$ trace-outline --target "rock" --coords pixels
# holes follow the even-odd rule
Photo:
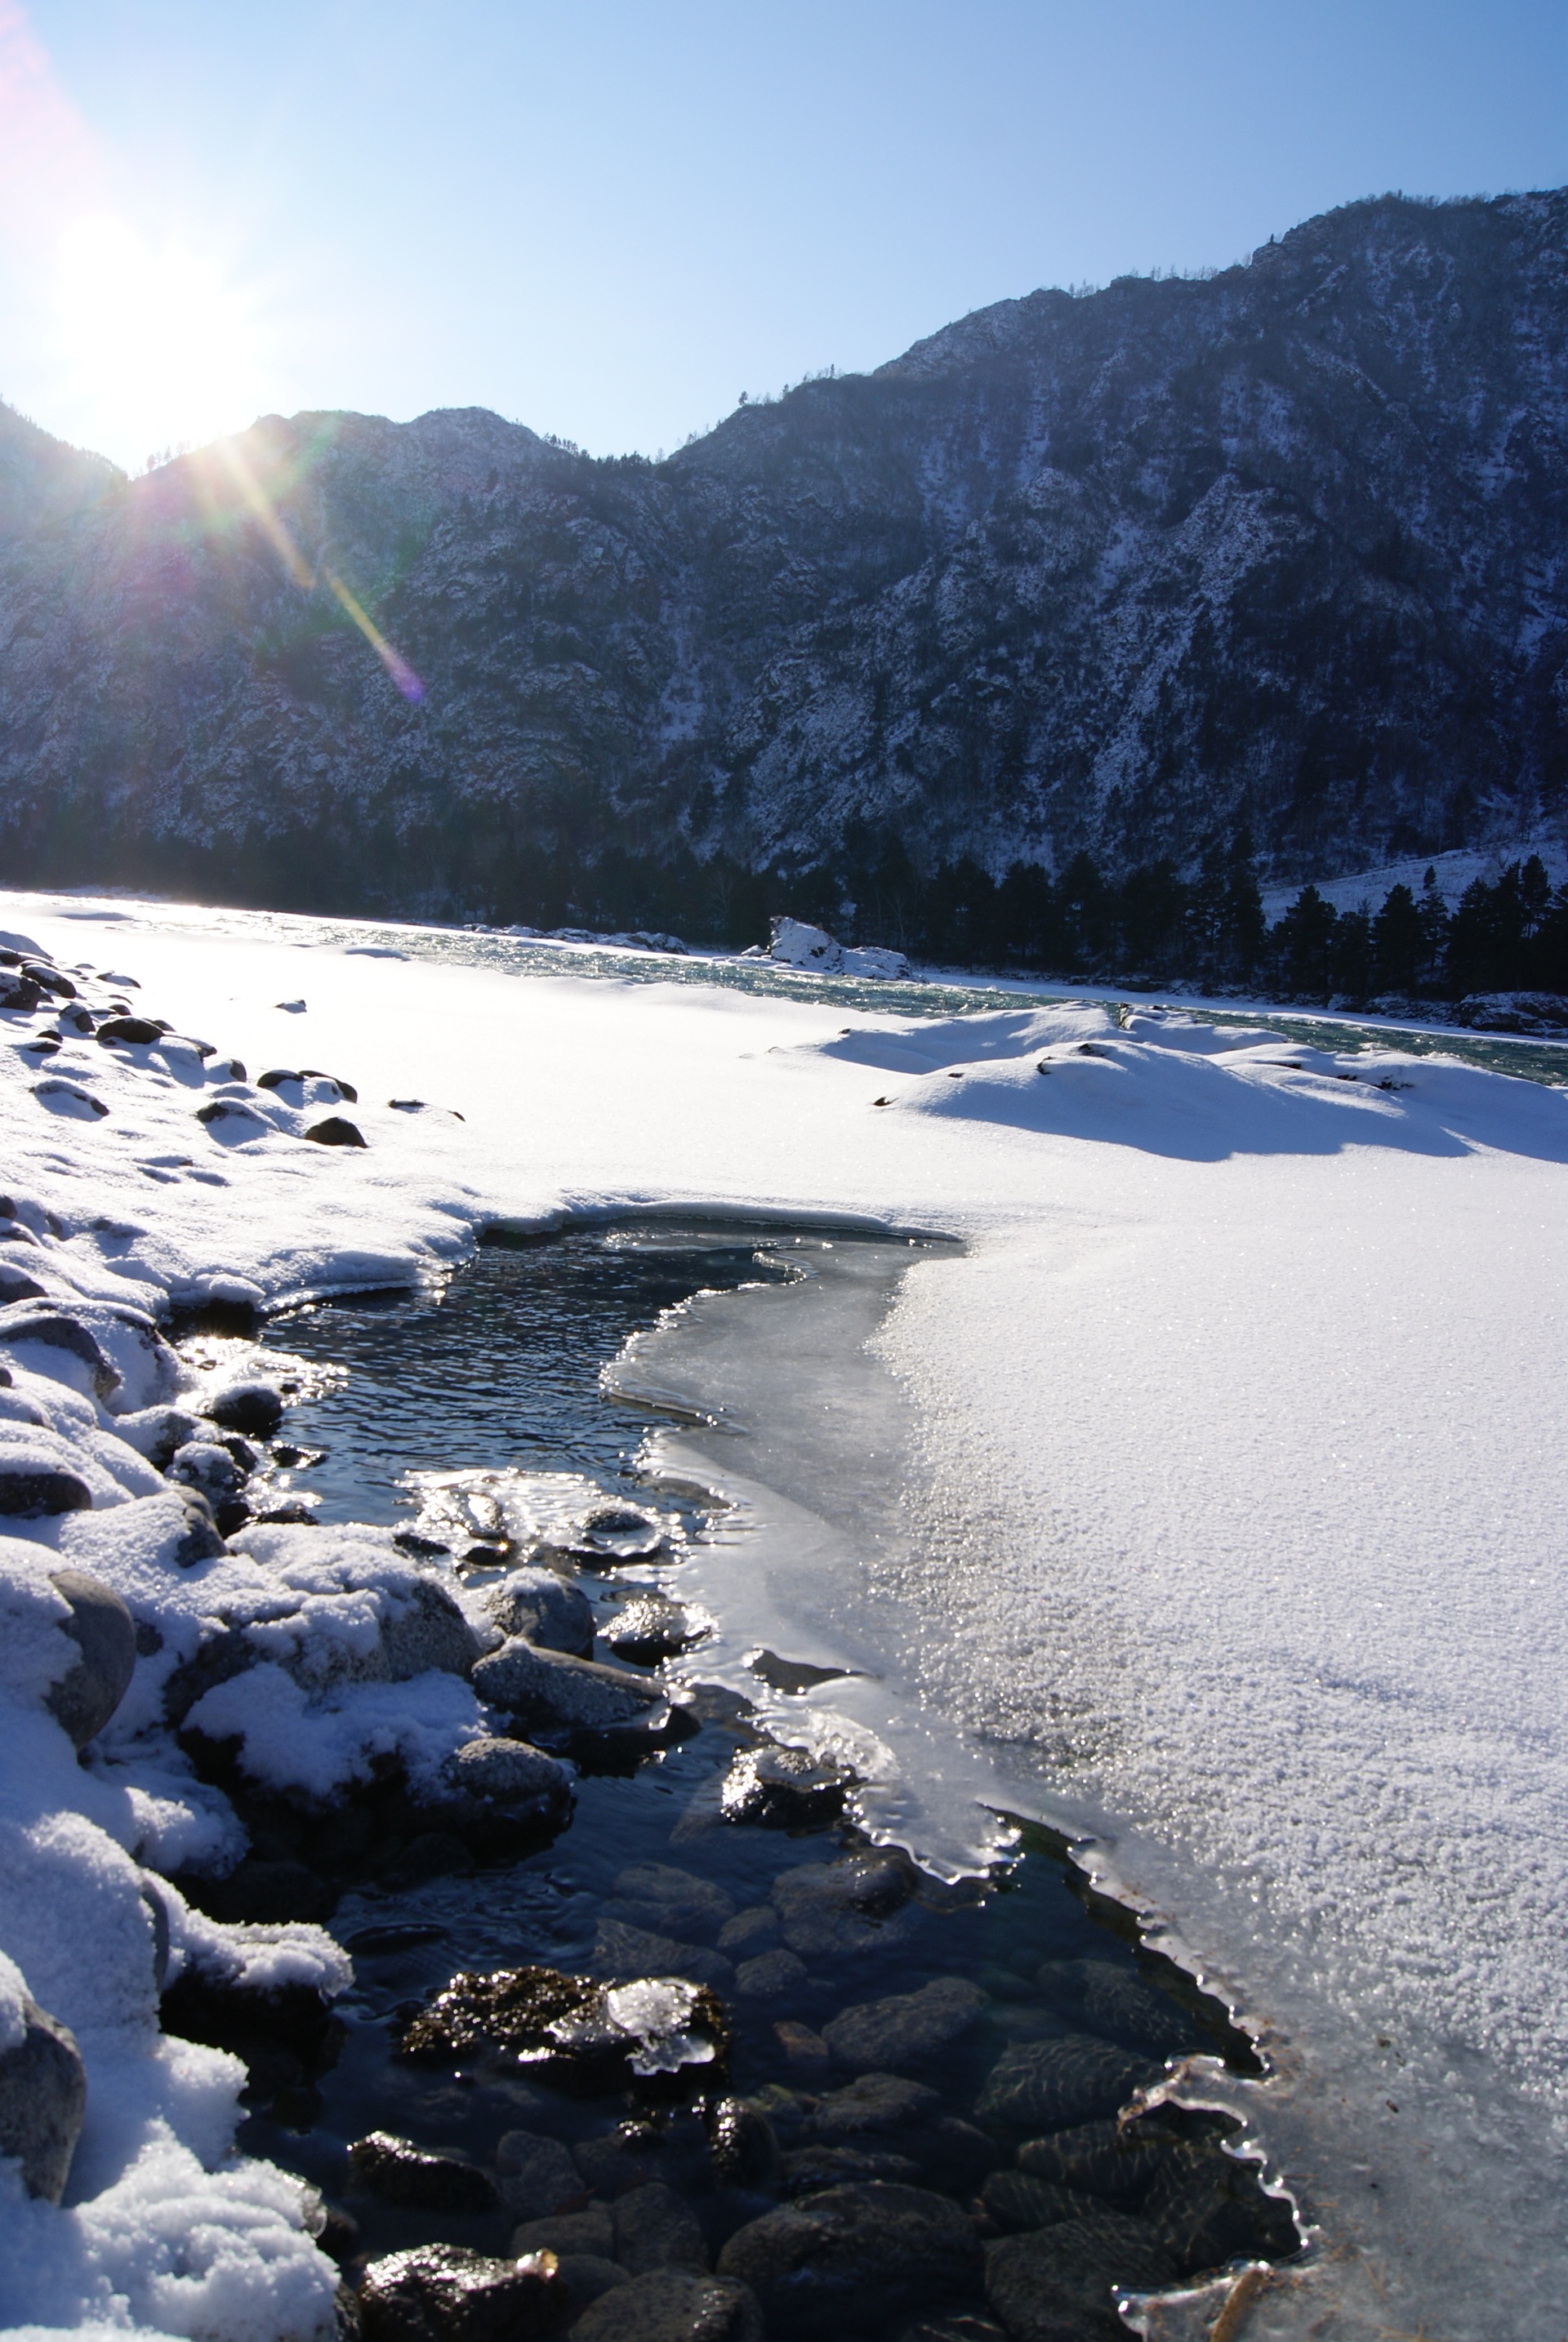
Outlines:
[[[1301,2241],[1288,2204],[1263,2192],[1255,2167],[1238,2163],[1214,2148],[1183,2144],[1163,2159],[1142,2207],[1143,2215],[1184,2277],[1223,2267],[1234,2258],[1283,2258],[1299,2249]]]
[[[875,2180],[906,2185],[918,2184],[922,2175],[919,2162],[896,2151],[817,2143],[790,2151],[782,2160],[783,2193],[792,2198],[821,2192],[831,2187]]]
[[[246,1380],[228,1385],[210,1401],[206,1412],[221,1426],[256,1438],[268,1439],[276,1432],[283,1420],[284,1407],[281,1396],[272,1386],[259,1380]]]
[[[602,1639],[619,1658],[638,1665],[654,1666],[683,1651],[701,1636],[702,1628],[694,1627],[686,1610],[654,1591],[637,1596],[625,1605],[604,1631]]]
[[[764,2342],[764,2328],[759,2305],[747,2286],[730,2277],[717,2277],[678,2269],[663,2269],[644,2275],[604,2293],[587,2308],[572,2330],[577,2342]]]
[[[513,2233],[510,2248],[514,2256],[549,2249],[564,2259],[572,2254],[607,2258],[613,2257],[614,2225],[609,2205],[594,2202],[575,2212],[560,2212],[521,2224]],[[577,2195],[584,2193],[584,2181],[574,2176]]]
[[[724,1923],[718,1936],[718,1947],[733,1956],[743,1953],[754,1953],[777,1945],[781,1922],[777,1912],[770,1904],[744,1907]]]
[[[65,1468],[0,1450],[0,1516],[14,1517],[41,1517],[91,1508],[92,1496],[85,1482]]]
[[[613,1501],[596,1505],[581,1516],[561,1546],[580,1560],[603,1566],[651,1557],[660,1551],[665,1540],[664,1526],[658,1516],[637,1506]]]
[[[809,1828],[828,1826],[841,1815],[854,1776],[834,1761],[815,1756],[804,1750],[767,1744],[737,1753],[721,1787],[721,1810],[725,1821],[781,1828]]]
[[[914,1872],[906,1857],[886,1850],[850,1855],[834,1862],[804,1864],[784,1873],[774,1883],[773,1895],[786,1945],[804,1958],[851,1955],[888,1940],[888,1923],[900,1912],[914,1890]]]
[[[494,2157],[502,2200],[520,2221],[535,2221],[583,2199],[584,2186],[566,2147],[555,2138],[516,2128],[504,2134],[498,2143]]]
[[[0,977],[0,1007],[23,1012],[29,1012],[35,1008],[43,996],[43,988],[29,977],[8,971]]]
[[[446,1777],[462,1799],[472,1802],[499,1820],[522,1823],[534,1820],[560,1824],[573,1803],[572,1775],[559,1760],[518,1740],[485,1737],[465,1743],[446,1761]]]
[[[823,2097],[808,2127],[819,2138],[838,2139],[867,2133],[904,2130],[934,2116],[941,2103],[938,2092],[924,2085],[889,2074],[871,2073]]]
[[[773,1998],[797,1989],[808,1975],[805,1964],[796,1954],[783,1947],[775,1947],[739,1964],[734,1973],[734,1990],[742,1997],[754,1999]]]
[[[362,2281],[359,2297],[365,2342],[519,2342],[558,2331],[571,2315],[571,2300],[553,2254],[534,2255],[519,2260],[498,2259],[454,2245],[432,2244],[393,2254],[371,2264]]]
[[[482,1599],[485,1613],[505,1637],[522,1637],[535,1646],[585,1657],[592,1652],[595,1630],[594,1607],[580,1588],[548,1568],[523,1566],[513,1569],[505,1578],[487,1589]]]
[[[1097,2198],[1048,2180],[1034,2177],[1017,2170],[992,2171],[981,2188],[981,2200],[991,2218],[1008,2232],[1033,2230],[1093,2214],[1104,2207]]]
[[[709,2103],[704,2111],[713,2174],[722,2187],[757,2190],[774,2185],[782,2168],[777,2135],[765,2111],[745,2100],[728,2097]]]
[[[480,1640],[452,1595],[434,1576],[420,1576],[400,1599],[397,1606],[383,1621],[380,1641],[390,1681],[405,1681],[433,1670],[468,1676],[480,1653]]]
[[[687,1977],[718,1991],[728,1991],[734,1985],[735,1970],[726,1956],[706,1947],[687,1944],[606,1917],[598,1922],[591,1964],[594,1972],[602,1977],[621,1977],[654,1973]]]
[[[1194,2022],[1173,2001],[1121,1965],[1100,1959],[1045,1961],[1037,1971],[1037,1987],[1050,2003],[1073,2008],[1086,2029],[1167,2052],[1193,2047],[1197,2036]]]
[[[210,1501],[235,1495],[248,1476],[226,1446],[212,1439],[192,1440],[177,1449],[168,1467],[168,1476],[180,1484],[195,1488]]]
[[[24,1993],[21,2003],[22,2040],[0,2052],[0,2156],[19,2159],[27,2191],[54,2204],[60,2203],[86,2107],[86,2079],[82,2057],[72,2032]]]
[[[710,2260],[701,2227],[686,2203],[667,2186],[656,2180],[644,2183],[617,2198],[613,2207],[615,2259],[633,2275],[642,2275],[657,2268],[675,2267],[706,2270]]]
[[[605,1906],[607,1915],[628,1924],[676,1937],[712,1942],[735,1912],[734,1898],[721,1886],[675,1866],[651,1862],[627,1867],[614,1879],[613,1896]]]
[[[749,2283],[759,2298],[771,2342],[880,2327],[894,2317],[978,2291],[983,2266],[980,2242],[971,2223],[955,2203],[923,2189],[878,2182],[836,2187],[767,2214],[732,2235],[719,2257],[719,2271]]]
[[[285,1085],[301,1086],[303,1079],[301,1072],[280,1068],[271,1068],[257,1076],[257,1087],[275,1092],[281,1091]]]
[[[1136,2125],[1124,2128],[1108,2118],[1061,2130],[1049,2137],[1026,2140],[1018,2148],[1016,2161],[1021,2171],[1066,2188],[1092,2194],[1109,2202],[1132,2205],[1141,2199],[1170,2151],[1168,2142],[1139,2137]]]
[[[1035,2128],[1066,2127],[1094,2117],[1114,2115],[1157,2069],[1151,2062],[1092,2036],[1069,2034],[1053,2039],[1018,2044],[1005,2051],[988,2077],[976,2106],[977,2119]]]
[[[304,1135],[306,1139],[326,1146],[365,1148],[367,1143],[357,1126],[345,1117],[333,1115],[308,1127]]]
[[[100,1045],[107,1046],[115,1044],[137,1046],[150,1046],[162,1039],[164,1027],[160,1024],[147,1018],[130,1016],[113,1016],[104,1019],[96,1027],[96,1038]]]
[[[1114,2287],[1151,2290],[1172,2284],[1177,2273],[1174,2263],[1148,2227],[1124,2215],[1103,2208],[1094,2217],[1006,2237],[985,2248],[985,2297],[1014,2342],[1089,2342],[1103,2336],[1105,2342],[1125,2342],[1126,2329],[1114,2308]]]
[[[111,1587],[82,1570],[65,1568],[51,1573],[51,1582],[69,1606],[70,1617],[61,1622],[61,1631],[78,1646],[81,1656],[65,1676],[52,1685],[45,1703],[79,1750],[94,1739],[114,1716],[130,1684],[136,1658],[136,1626],[126,1604]]]
[[[619,1986],[591,1982],[539,1966],[486,1975],[463,1971],[407,2024],[398,2051],[406,2059],[448,2065],[498,2052],[538,2080],[581,2094],[624,2088],[634,2077],[663,2080],[666,2087],[711,2082],[728,2053],[728,2030],[722,2008],[710,1991],[680,1979],[644,1977]]]
[[[0,1264],[0,1306],[32,1298],[45,1298],[45,1287],[25,1271],[8,1262]],[[5,1380],[11,1381],[8,1370]]]
[[[848,2007],[822,2028],[834,2058],[863,2070],[897,2072],[923,2063],[970,2030],[985,2001],[984,1991],[966,1979],[949,1977],[933,1981],[915,1992]]]
[[[33,1095],[51,1111],[79,1120],[104,1118],[109,1114],[109,1108],[101,1099],[74,1084],[59,1078],[50,1078],[33,1085]]]
[[[375,2132],[351,2144],[347,2151],[352,2181],[386,2202],[406,2207],[445,2212],[484,2212],[495,2208],[500,2199],[494,2184],[484,2171],[454,2157],[421,2150],[410,2141],[385,2132]]]
[[[515,1636],[474,1666],[474,1689],[483,1700],[515,1716],[524,1725],[555,1735],[658,1730],[669,1720],[670,1704],[662,1687],[592,1661],[536,1646]]]
[[[668,2167],[664,2154],[666,2137],[644,2122],[629,2117],[607,2135],[577,2141],[573,2149],[574,2157],[586,2185],[612,2198],[633,2187],[660,2177]]]
[[[249,1857],[224,1877],[202,1881],[200,1905],[213,1917],[227,1923],[324,1922],[330,1918],[337,1899],[334,1890],[305,1864],[291,1860],[268,1861]]]
[[[71,1356],[87,1368],[95,1396],[105,1402],[120,1388],[122,1377],[86,1326],[59,1306],[23,1299],[0,1307],[0,1344],[8,1348],[20,1344],[39,1345]]]
[[[628,2273],[610,2257],[588,2254],[571,2254],[559,2256],[559,2268],[576,2315],[610,2290],[629,2283]]]

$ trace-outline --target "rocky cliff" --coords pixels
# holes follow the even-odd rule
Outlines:
[[[711,926],[744,872],[818,870],[896,836],[919,867],[970,855],[996,873],[1017,857],[1055,867],[1085,847],[1111,868],[1196,855],[1242,826],[1283,879],[1562,827],[1568,794],[1568,192],[1433,205],[1388,197],[1325,215],[1207,280],[1123,279],[1089,296],[1045,291],[973,315],[870,375],[809,381],[776,402],[745,407],[666,462],[592,459],[481,410],[438,412],[404,425],[348,414],[265,418],[238,441],[130,480],[0,412],[0,866],[12,879],[153,881],[302,905],[567,917],[608,886],[616,918],[670,916],[662,872],[715,873]]]

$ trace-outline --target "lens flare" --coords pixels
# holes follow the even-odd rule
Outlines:
[[[233,440],[219,441],[216,451],[246,505],[262,528],[294,583],[306,594],[324,584],[379,658],[397,690],[406,700],[416,704],[425,699],[425,686],[412,666],[387,639],[343,579],[325,561],[314,568],[305,556],[276,505],[258,479],[243,449]]]

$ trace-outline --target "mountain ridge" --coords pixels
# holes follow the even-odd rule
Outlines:
[[[614,868],[644,873],[622,916],[668,923],[658,873],[768,874],[774,892],[894,844],[925,870],[969,856],[997,876],[1015,860],[1058,869],[1086,850],[1113,868],[1196,860],[1215,838],[1246,832],[1278,880],[1562,831],[1568,773],[1568,191],[1435,204],[1385,196],[1321,215],[1220,273],[1033,293],[957,319],[869,375],[819,378],[739,410],[670,458],[593,458],[479,408],[438,410],[404,425],[351,414],[265,417],[233,443],[246,478],[205,450],[131,482],[0,411],[0,854],[14,880],[157,879],[310,906],[571,916]],[[336,577],[419,676],[424,697],[403,696],[328,584]]]

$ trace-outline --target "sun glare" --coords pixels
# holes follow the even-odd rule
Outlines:
[[[98,214],[75,221],[60,239],[55,300],[60,365],[73,379],[75,411],[97,421],[90,442],[132,469],[172,449],[197,444],[246,425],[264,403],[259,325],[254,302],[215,260],[191,248],[151,243],[121,218]]]

